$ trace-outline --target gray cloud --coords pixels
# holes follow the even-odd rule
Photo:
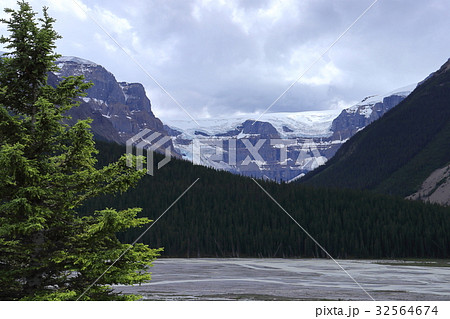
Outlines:
[[[204,0],[180,1],[107,1],[82,1],[87,9],[146,69],[153,76],[195,117],[212,116],[229,116],[234,113],[254,113],[263,111],[370,5],[372,1],[351,0],[337,1],[322,0],[210,1]],[[444,63],[450,55],[450,42],[448,38],[450,1],[437,0],[420,1],[401,0],[379,1],[328,53],[270,110],[275,112],[326,109],[350,104],[368,95],[386,92],[421,80]],[[157,116],[187,118],[184,113],[87,17],[69,2],[65,2],[66,8],[57,0],[36,0],[31,2],[35,9],[43,5],[49,5],[51,14],[58,19],[57,28],[64,38],[58,44],[60,53],[67,55],[75,55],[95,61],[114,73],[119,80],[144,83]]]

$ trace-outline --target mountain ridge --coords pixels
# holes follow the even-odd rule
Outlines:
[[[318,186],[369,189],[384,193],[404,196],[408,196],[417,191],[432,172],[447,165],[450,161],[450,74],[447,61],[438,71],[433,73],[424,81],[405,99],[381,119],[371,124],[353,136],[336,154],[327,164],[306,175],[300,182]]]
[[[160,138],[168,135],[160,119],[155,116],[151,108],[151,103],[142,84],[138,83],[119,82],[112,73],[99,64],[82,58],[71,56],[64,56],[55,61],[60,71],[50,72],[48,82],[53,86],[67,76],[84,76],[85,80],[93,82],[93,86],[86,91],[87,96],[79,98],[80,106],[71,109],[67,114],[72,117],[67,121],[72,124],[81,119],[92,118],[91,129],[96,139],[115,142],[121,144],[125,144],[127,140],[145,129],[149,129],[153,132],[157,132],[161,134]],[[172,142],[168,140],[160,149],[170,148],[173,156],[180,157],[173,148]]]

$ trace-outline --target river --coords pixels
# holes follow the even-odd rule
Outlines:
[[[369,293],[376,301],[397,300],[450,300],[450,262],[422,262],[358,260],[338,260],[339,264],[366,290],[368,295],[332,260],[320,259],[212,259],[162,259],[155,260],[152,269],[152,281],[146,284],[131,286],[114,286],[115,290],[126,294],[133,293],[142,295],[145,300],[370,300]]]

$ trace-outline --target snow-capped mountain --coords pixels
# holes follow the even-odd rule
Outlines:
[[[308,172],[323,164],[334,155],[341,145],[357,132],[383,115],[398,104],[414,89],[416,85],[411,85],[380,96],[370,96],[353,106],[343,110],[333,110],[289,113],[285,112],[264,114],[258,121],[245,116],[219,119],[197,119],[198,124],[189,120],[178,120],[168,119],[164,121],[166,130],[171,137],[175,148],[182,157],[195,163],[229,171],[249,176],[260,177],[276,180],[291,181],[299,178]]]
[[[124,144],[131,137],[145,129],[149,129],[153,132],[160,132],[162,137],[167,135],[162,123],[153,113],[151,109],[151,103],[146,94],[143,86],[139,83],[118,82],[112,73],[108,71],[102,66],[91,61],[76,57],[65,56],[58,59],[56,63],[60,70],[49,74],[49,84],[55,84],[63,79],[62,77],[83,75],[87,81],[93,82],[94,86],[87,90],[87,96],[80,99],[81,105],[70,110],[69,114],[72,118],[72,122],[89,117],[93,119],[92,130],[97,138]],[[172,155],[177,155],[174,151]],[[167,144],[171,144],[170,140]]]
[[[331,129],[334,138],[347,139],[349,138],[369,124],[378,119],[399,103],[414,90],[417,84],[413,84],[396,90],[380,96],[378,95],[367,97],[357,104],[342,111],[340,115],[334,120]]]

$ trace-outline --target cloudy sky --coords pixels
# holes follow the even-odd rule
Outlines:
[[[30,0],[35,11],[48,5],[50,15],[57,19],[56,29],[63,37],[58,43],[58,52],[64,55],[79,56],[102,65],[114,74],[119,81],[140,82],[144,84],[155,114],[161,118],[189,118],[180,108],[148,75],[152,76],[182,106],[195,118],[226,117],[245,113],[257,117],[311,65],[375,0],[128,0]],[[379,0],[270,110],[270,112],[320,110],[347,107],[368,95],[382,94],[419,81],[438,68],[450,57],[449,20],[450,0]],[[0,0],[2,7],[16,7],[16,1]],[[108,33],[117,41],[127,54],[106,34]],[[133,59],[139,63],[146,72],[136,65]],[[5,29],[1,25],[0,32],[4,35]]]

